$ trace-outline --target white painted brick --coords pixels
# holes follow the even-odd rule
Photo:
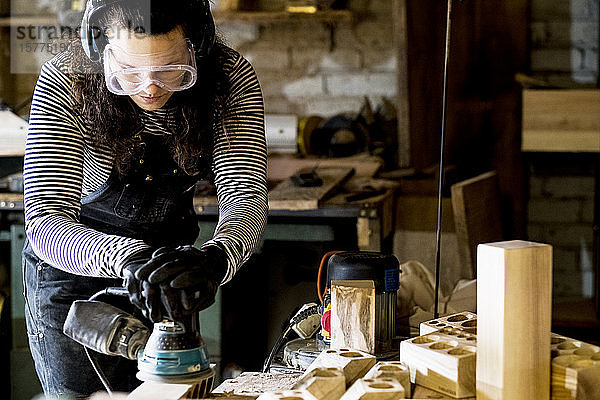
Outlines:
[[[531,22],[529,27],[530,33],[530,39],[531,45],[533,49],[540,49],[552,47],[553,46],[548,43],[550,34],[548,27],[548,23],[544,21],[539,21],[535,22]]]
[[[561,0],[531,0],[530,7],[531,19],[535,21],[556,20],[569,20],[571,15],[571,5],[569,1]]]
[[[592,298],[594,295],[594,272],[592,271],[584,270],[586,271],[582,271],[582,296],[588,298]]]
[[[577,297],[581,295],[582,291],[582,277],[581,273],[563,272],[553,274],[553,297]]]
[[[565,272],[572,273],[581,269],[578,266],[578,261],[579,259],[577,251],[575,248],[562,248],[557,246],[553,246],[553,271],[556,273]]]
[[[542,194],[543,183],[544,181],[543,179],[535,176],[531,176],[529,180],[529,190],[530,198],[536,198],[541,196]]]
[[[254,67],[257,70],[282,70],[288,68],[290,64],[289,52],[287,48],[271,48],[271,49],[260,47],[255,47],[244,51],[243,54]]]
[[[530,221],[527,225],[527,239],[533,241],[542,241],[543,233],[542,225],[536,223],[532,223]]]
[[[277,70],[264,70],[257,70],[257,74],[264,96],[278,96],[282,95],[283,86],[293,80],[300,79],[304,75],[302,71],[285,69]]]
[[[336,26],[334,33],[333,40],[333,44],[335,48],[361,48],[361,43],[359,43],[352,25],[345,23],[341,23]]]
[[[577,43],[580,47],[591,48],[598,48],[598,23],[590,22],[573,22],[571,25],[570,34],[570,38],[572,43]]]
[[[544,194],[557,198],[575,198],[588,197],[593,198],[594,190],[594,177],[567,176],[561,177],[547,177],[544,187]]]
[[[370,70],[380,72],[394,72],[394,73],[398,71],[398,58],[396,54],[392,54],[384,60],[379,63],[369,67]]]
[[[291,64],[292,68],[302,69],[308,74],[316,74],[320,69],[321,60],[328,51],[328,49],[322,48],[314,48],[308,47],[308,48],[293,46],[291,49]]]
[[[376,20],[370,20],[357,24],[354,30],[354,37],[357,43],[368,48],[375,49],[384,49],[388,48],[393,40],[393,36],[392,32],[393,28],[393,22],[390,15],[390,20],[384,20],[380,19]]]
[[[571,51],[567,49],[562,50],[534,50],[531,52],[530,59],[531,69],[535,71],[569,71],[572,69],[571,62]]]
[[[593,269],[593,253],[591,248],[585,247],[581,247],[579,257],[579,265],[581,266],[581,270],[584,271],[592,271]]]
[[[236,49],[246,42],[251,42],[257,40],[259,35],[258,26],[252,23],[247,23],[235,21],[226,21],[228,22],[223,22],[217,27],[219,35],[222,35],[226,43],[231,47]]]
[[[584,200],[582,205],[581,222],[587,222],[592,223],[594,218],[594,209],[595,203],[593,198],[588,198],[590,199]]]
[[[598,0],[570,0],[571,8],[571,16],[572,20],[577,21],[598,21]]]
[[[598,72],[598,50],[596,49],[586,49],[584,53],[583,68],[581,69],[589,71],[594,71]]]
[[[580,206],[581,202],[578,200],[565,200],[543,199],[530,199],[528,206],[528,213],[529,221],[534,222],[578,222],[580,214]]]
[[[326,75],[326,87],[329,94],[336,96],[360,96],[369,95],[396,96],[397,92],[397,75],[394,73],[363,73]]]
[[[591,243],[593,234],[591,224],[565,224],[547,223],[540,228],[541,237],[537,239],[555,246],[577,246],[583,243]]]
[[[299,115],[299,110],[298,105],[290,101],[286,98],[282,96],[264,96],[265,112],[271,114],[294,114]]]
[[[316,21],[305,20],[301,21],[291,21],[284,23],[277,23],[261,25],[260,30],[259,40],[264,41],[268,43],[307,48],[324,48],[326,49],[330,47],[330,31],[325,25]]]
[[[361,96],[357,97],[352,97],[338,96],[334,97],[328,96],[319,96],[321,97],[316,97],[305,99],[304,106],[304,115],[318,115],[324,117],[330,117],[342,113],[351,112],[355,113],[359,111],[362,106],[365,98]]]
[[[326,53],[321,59],[320,66],[320,70],[326,72],[349,72],[358,70],[362,64],[361,54],[358,50],[350,49],[340,49]]]
[[[578,83],[581,84],[592,84],[597,82],[598,78],[598,72],[596,71],[573,71],[573,72],[570,77],[573,81]]]
[[[282,92],[285,96],[292,99],[299,97],[310,97],[319,96],[325,94],[323,80],[323,76],[319,75],[314,76],[306,76],[294,81],[291,81],[283,85]]]
[[[393,3],[393,1],[389,0],[370,0],[369,3],[369,10],[374,13],[386,15],[391,15],[393,11],[392,7]]]
[[[362,66],[364,70],[380,72],[396,72],[398,65],[397,54],[391,47],[387,49],[366,49],[362,50],[363,60]]]

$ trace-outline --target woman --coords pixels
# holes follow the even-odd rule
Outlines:
[[[28,241],[23,251],[27,325],[30,344],[37,372],[46,395],[84,397],[103,388],[80,345],[61,333],[65,317],[73,300],[86,299],[105,287],[126,284],[131,302],[152,322],[167,317],[176,320],[212,305],[218,285],[229,281],[250,256],[260,237],[266,221],[266,152],[263,123],[264,114],[261,90],[253,69],[243,57],[214,38],[214,25],[207,0],[146,1],[134,0],[89,0],[82,26],[82,40],[44,65],[34,93],[25,159],[25,212]],[[216,184],[220,214],[214,237],[199,249],[192,247],[199,231],[191,203],[196,182],[209,179]],[[137,385],[135,362],[108,356],[100,359],[100,366],[115,390],[130,391]]]

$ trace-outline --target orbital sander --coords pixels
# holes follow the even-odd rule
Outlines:
[[[202,391],[206,393],[211,391],[214,375],[214,367],[210,365],[208,353],[199,330],[198,314],[186,316],[183,321],[164,320],[154,324],[151,332],[145,324],[130,314],[106,302],[95,300],[103,295],[128,296],[127,289],[120,287],[112,287],[97,293],[88,300],[78,300],[73,303],[63,326],[63,332],[69,337],[83,345],[90,361],[95,363],[88,350],[88,348],[103,354],[125,357],[132,360],[137,360],[138,368],[137,378],[143,381],[184,384],[194,383],[199,384]],[[108,391],[110,386],[100,377]]]

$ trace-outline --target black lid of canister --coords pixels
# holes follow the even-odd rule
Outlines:
[[[398,259],[393,255],[388,255],[376,252],[358,252],[342,252],[334,254],[328,259],[327,276],[327,287],[331,289],[331,281],[336,280],[374,280],[376,293],[395,291],[399,289],[399,273],[400,271]]]

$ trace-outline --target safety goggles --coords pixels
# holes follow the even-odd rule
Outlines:
[[[139,93],[150,85],[154,84],[168,91],[181,91],[192,87],[197,79],[197,70],[193,44],[188,40],[167,50],[150,54],[132,54],[119,47],[110,44],[106,45],[103,55],[106,86],[113,93],[119,95],[133,95]]]

